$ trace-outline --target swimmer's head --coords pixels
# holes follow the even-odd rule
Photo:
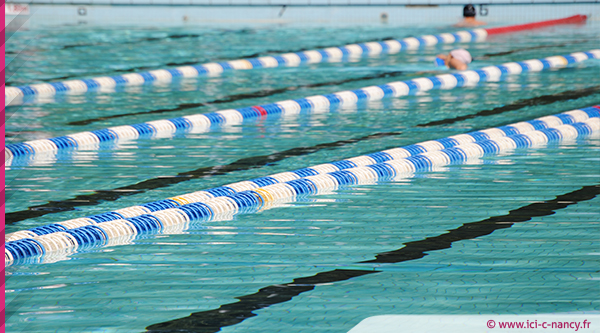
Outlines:
[[[471,55],[467,50],[463,49],[455,49],[450,52],[450,55],[454,58],[460,61],[466,65],[470,64],[473,60]]]
[[[468,4],[467,6],[466,4],[463,10],[463,16],[466,17],[475,17],[476,15],[476,11],[475,7],[471,4]]]

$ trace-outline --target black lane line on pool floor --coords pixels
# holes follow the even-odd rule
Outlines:
[[[46,79],[45,82],[51,82],[59,80],[82,79],[93,77],[98,75],[105,76],[113,76],[118,73],[132,73],[136,72],[160,69],[164,67],[175,67],[195,65],[200,65],[207,62],[222,62],[234,60],[253,58],[275,54],[276,55],[288,53],[294,53],[317,49],[323,49],[331,47],[339,47],[339,45],[333,46],[316,46],[311,48],[307,48],[291,50],[267,50],[244,56],[226,57],[222,57],[215,60],[206,59],[200,60],[194,60],[182,62],[171,62],[164,64],[160,64],[152,66],[139,66],[122,69],[115,69],[111,70],[109,75],[105,72],[86,73],[84,77],[80,75],[68,75]],[[156,38],[152,37],[134,41],[137,42],[142,42],[166,39],[173,39],[190,38],[201,35],[172,35],[162,38]],[[65,49],[80,47],[101,46],[106,44],[83,44],[81,45],[69,45],[62,47]],[[357,44],[376,41],[394,40],[394,37],[387,37],[382,39],[351,42],[346,44]],[[6,86],[12,86],[14,82],[5,82]]]
[[[233,102],[248,99],[266,97],[275,95],[304,88],[313,88],[338,85],[353,82],[383,78],[390,78],[405,75],[408,77],[413,76],[420,76],[426,72],[412,73],[408,73],[400,71],[393,71],[350,79],[297,86],[293,86],[277,89],[267,89],[255,92],[231,95],[212,101],[197,103],[183,103],[171,108],[166,108],[154,110],[114,115],[70,122],[66,125],[80,126],[89,124],[100,121],[131,116],[168,113],[218,104]],[[557,94],[544,95],[532,98],[523,99],[502,107],[482,111],[474,115],[470,115],[444,120],[446,123],[431,122],[426,124],[418,125],[420,127],[448,124],[462,120],[469,119],[482,115],[491,115],[514,110],[527,106],[546,105],[558,101],[580,98],[596,93],[600,89],[600,85],[588,88],[578,89],[565,91]]]
[[[120,43],[104,42],[100,42],[83,44],[69,44],[65,45],[55,48],[47,48],[43,49],[37,48],[34,50],[38,53],[43,52],[64,50],[65,49],[82,48],[100,46],[107,46],[114,47],[114,45],[118,44],[122,45],[126,44],[130,46],[134,43],[139,43],[151,41],[163,41],[166,39],[179,39],[200,37],[202,35],[196,34],[172,34],[162,37],[150,37],[142,38],[135,40],[130,40],[124,41]],[[14,55],[18,52],[8,50],[4,53],[7,55]],[[50,36],[36,36],[36,38],[46,38]]]
[[[319,87],[339,85],[351,82],[394,77],[400,76],[406,73],[402,71],[392,71],[377,74],[343,80],[333,81],[295,86],[291,86],[277,89],[265,89],[254,92],[230,95],[222,98],[210,101],[197,103],[185,103],[179,104],[171,108],[166,108],[139,112],[120,114],[70,122],[67,125],[81,126],[90,124],[98,121],[139,115],[160,114],[174,112],[201,107],[238,101],[248,99],[266,97],[305,88],[315,88]]]
[[[243,158],[225,165],[210,166],[180,173],[172,177],[160,177],[148,179],[137,183],[110,190],[95,191],[95,193],[79,195],[72,199],[60,201],[52,201],[46,204],[30,207],[26,210],[18,211],[5,214],[5,224],[9,225],[26,219],[43,216],[48,214],[72,210],[80,206],[92,206],[104,202],[115,201],[119,198],[152,190],[165,187],[194,179],[212,176],[225,175],[232,172],[258,168],[278,162],[291,157],[307,155],[323,150],[341,147],[363,141],[385,137],[401,135],[401,132],[383,132],[357,138],[344,140],[307,147],[297,147],[273,154]]]
[[[163,42],[167,39],[178,39],[197,38],[203,36],[199,34],[171,34],[163,37],[148,37],[142,38],[135,40],[129,41],[125,41],[121,43],[117,43],[122,45],[125,44],[129,46],[134,43],[141,43],[146,42],[159,41]],[[60,48],[62,49],[68,49],[84,47],[107,46],[114,47],[116,43],[106,43],[96,42],[98,43],[79,44],[75,44],[65,45]]]
[[[548,48],[559,47],[563,47],[573,45],[578,45],[582,43],[590,42],[589,38],[588,39],[580,40],[574,41],[567,43],[556,44],[542,45],[537,46],[520,48],[507,51],[498,52],[494,53],[486,53],[479,57],[474,57],[473,60],[477,60],[486,59],[493,57],[509,55],[525,51],[543,49]]]
[[[284,303],[301,294],[312,290],[320,284],[338,282],[365,275],[382,272],[375,270],[334,269],[336,270],[322,272],[312,276],[297,278],[289,283],[273,285],[262,288],[257,292],[253,294],[236,297],[239,301],[234,303],[225,304],[216,309],[193,313],[189,316],[148,326],[146,332],[158,333],[173,332],[218,332],[222,328],[240,323],[246,319],[257,316],[254,311],[266,308],[272,305]],[[397,250],[376,254],[376,259],[359,262],[377,264],[398,263],[422,258],[428,255],[428,252],[451,248],[453,243],[489,235],[497,230],[509,228],[516,223],[525,222],[537,217],[553,215],[556,211],[581,202],[591,200],[600,194],[600,184],[588,186],[559,196],[552,200],[533,203],[511,211],[505,215],[491,217],[477,222],[466,223],[459,227],[439,236],[429,237],[422,240],[404,243],[404,247]]]
[[[452,124],[456,122],[483,116],[489,116],[517,110],[530,106],[537,106],[546,105],[561,101],[570,100],[574,100],[591,95],[598,94],[600,93],[600,85],[591,87],[565,91],[559,93],[539,96],[531,98],[518,100],[513,103],[491,109],[481,111],[477,113],[434,121],[423,124],[416,125],[416,127],[424,127],[444,125]]]
[[[26,49],[19,52],[9,51],[5,53],[8,55],[15,55],[14,60],[21,60],[16,64],[19,64],[16,69],[12,66],[6,78],[7,80],[5,83],[6,86],[13,86],[14,83],[8,80],[18,71],[27,60],[20,59],[22,53],[26,53],[31,52]],[[114,46],[114,43],[91,43],[89,44],[80,44],[66,45],[56,49],[36,49],[35,52],[37,53],[51,51],[56,51],[81,47],[104,46]],[[198,37],[201,35],[170,35],[160,38],[152,37],[131,41],[127,41],[118,44],[126,44],[137,43],[146,41],[150,41],[168,39],[178,39],[195,36]],[[63,80],[81,76],[72,75],[68,76],[58,77],[44,79],[44,81],[49,82],[57,80]],[[114,70],[111,72],[122,72],[120,71],[129,72],[136,69],[127,69],[123,70]],[[156,67],[147,66],[146,68],[151,69]],[[91,75],[99,75],[104,73],[99,73]],[[43,36],[37,38],[45,38]],[[138,68],[144,68],[143,66]]]
[[[8,225],[31,218],[39,217],[50,214],[73,210],[77,207],[84,206],[93,206],[104,202],[115,201],[122,197],[172,185],[181,182],[210,175],[223,175],[234,171],[258,168],[284,159],[288,157],[308,155],[323,149],[331,149],[364,140],[402,134],[394,132],[390,133],[377,133],[357,139],[342,140],[337,142],[321,144],[310,147],[299,147],[269,155],[245,158],[226,165],[207,167],[182,173],[174,177],[153,178],[134,184],[111,190],[97,191],[91,194],[79,195],[72,199],[57,201],[52,201],[42,205],[28,207],[28,209],[5,214],[5,223]],[[563,92],[553,95],[548,95],[531,98],[538,100],[538,103],[544,103],[546,97],[551,103],[588,96],[588,90],[593,88],[586,88]],[[526,99],[498,108],[477,112],[478,116],[488,116],[510,111],[519,110],[512,107],[513,104],[522,107],[531,105]],[[416,127],[432,126],[427,124],[417,124]],[[449,123],[453,123],[455,118],[448,118]],[[234,168],[244,164],[245,168]],[[218,170],[213,173],[209,170]],[[192,176],[188,174],[195,174],[198,176]],[[436,122],[444,122],[444,119]],[[255,164],[250,164],[251,160]]]

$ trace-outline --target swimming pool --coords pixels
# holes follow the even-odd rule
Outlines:
[[[192,319],[173,322],[179,329],[205,321],[226,331],[346,331],[368,316],[380,314],[415,314],[532,313],[598,311],[598,302],[588,291],[597,289],[598,198],[582,199],[579,191],[593,194],[598,183],[599,140],[598,136],[484,158],[479,161],[415,175],[412,179],[341,188],[334,194],[315,196],[254,214],[236,215],[227,220],[196,224],[180,234],[146,236],[129,245],[85,251],[53,264],[7,267],[7,328],[17,331],[142,331],[145,327],[195,314]],[[183,134],[171,139],[148,140],[57,156],[55,160],[37,160],[31,165],[12,165],[7,172],[7,208],[8,232],[118,209],[203,189],[395,147],[598,104],[598,61],[588,61],[575,67],[520,76],[458,90],[434,91],[401,99],[389,99],[323,114],[316,113],[245,123],[207,133]],[[144,86],[126,91],[96,95],[54,96],[55,100],[7,108],[7,136],[17,142],[81,131],[314,95],[434,74],[433,57],[449,47],[439,46],[391,56],[301,67],[229,73],[219,77],[188,79],[166,86]],[[40,41],[41,31],[24,32],[11,48],[32,52],[28,62],[9,79],[15,85],[67,76],[95,76],[101,68],[123,69],[142,66],[161,67],[170,62],[234,58],[268,50],[293,50],[383,38],[436,33],[439,29],[313,28],[227,30],[192,30],[58,31],[52,44]],[[562,27],[560,37],[555,29],[502,37],[468,46],[477,59],[476,67],[597,48],[597,23],[581,27]],[[474,238],[463,235],[448,248],[430,252],[419,260],[362,263],[414,241],[432,239],[466,223],[481,221],[521,208],[525,215],[532,203],[557,198],[574,203],[564,207],[549,207],[557,212]],[[99,56],[117,36],[124,43],[111,46],[117,56]],[[90,34],[93,46],[72,47]],[[189,104],[217,100],[209,106],[186,108]],[[82,59],[88,59],[89,68],[75,70]],[[179,174],[205,168],[189,177],[175,177]],[[132,116],[99,119],[137,111]],[[236,323],[228,313],[247,319]],[[238,298],[242,298],[242,307],[231,306]],[[299,286],[280,286],[296,280]],[[160,42],[151,39],[171,35]],[[236,46],[222,47],[224,40]]]

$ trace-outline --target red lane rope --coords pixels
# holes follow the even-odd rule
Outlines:
[[[587,20],[587,16],[583,15],[576,15],[569,17],[560,19],[544,21],[512,26],[493,28],[485,29],[489,35],[505,33],[517,32],[518,31],[534,29],[563,24],[572,24],[583,23]]]

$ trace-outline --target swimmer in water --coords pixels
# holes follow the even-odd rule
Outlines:
[[[448,55],[441,54],[436,57],[444,61],[444,65],[452,69],[462,70],[466,70],[473,59],[469,52],[464,49],[457,49],[450,51]]]
[[[475,19],[476,14],[476,10],[474,6],[471,4],[469,4],[464,7],[463,11],[463,15],[464,19],[460,22],[454,25],[456,27],[472,27],[476,26],[485,25],[486,23]]]

